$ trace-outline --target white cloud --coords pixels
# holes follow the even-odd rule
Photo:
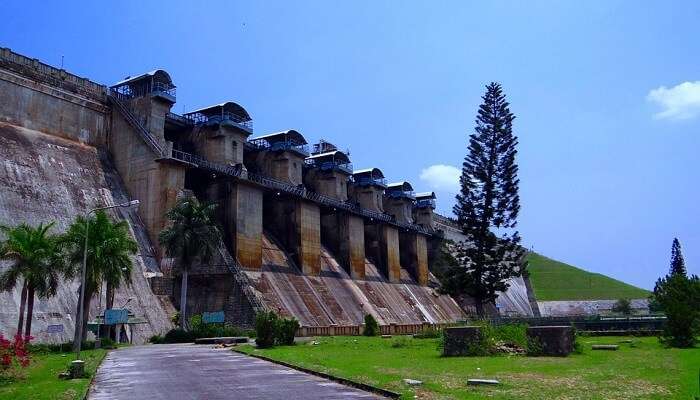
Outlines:
[[[647,96],[647,101],[657,104],[663,109],[654,115],[655,118],[660,119],[680,120],[693,118],[700,115],[700,80],[693,82],[684,82],[673,87],[669,88],[662,86],[649,92]]]
[[[458,168],[449,165],[437,164],[421,170],[420,179],[428,184],[432,189],[446,191],[452,193],[457,193],[459,190],[459,180],[461,172]]]

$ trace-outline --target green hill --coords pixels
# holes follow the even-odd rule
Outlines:
[[[649,295],[648,291],[600,274],[588,272],[570,265],[548,258],[533,252],[528,255],[530,279],[537,301],[560,300],[596,300],[628,298],[645,298]]]

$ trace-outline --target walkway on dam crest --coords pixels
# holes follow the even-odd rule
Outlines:
[[[109,353],[98,370],[88,396],[88,400],[128,400],[143,399],[162,400],[207,399],[212,400],[225,399],[379,399],[376,395],[272,363],[232,352],[228,349],[221,349],[203,345],[176,344],[139,346],[117,349]]]

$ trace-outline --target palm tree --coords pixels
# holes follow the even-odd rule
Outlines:
[[[88,225],[87,263],[86,263],[84,311],[82,315],[82,337],[85,338],[91,299],[103,282],[112,288],[119,288],[122,282],[131,283],[132,261],[131,257],[137,252],[137,244],[132,238],[126,221],[113,222],[104,211],[97,211],[93,217],[77,217],[62,238],[62,244],[70,266],[67,270],[67,278],[75,278],[81,274],[85,241],[86,221]],[[79,332],[76,328],[74,346],[77,346]],[[77,309],[81,306],[79,297]],[[76,316],[80,314],[78,309]]]
[[[173,258],[182,275],[180,297],[180,329],[186,329],[186,309],[188,274],[193,262],[198,259],[202,262],[206,262],[218,247],[221,240],[220,232],[214,218],[214,212],[216,205],[208,203],[200,203],[194,196],[179,198],[175,206],[165,214],[172,224],[160,232],[159,241],[168,257]]]
[[[60,274],[63,270],[58,236],[48,233],[55,223],[51,222],[45,225],[41,222],[36,228],[24,223],[14,227],[0,226],[0,230],[7,237],[0,244],[0,258],[11,262],[10,267],[0,277],[0,290],[7,291],[13,290],[19,279],[23,279],[17,334],[21,334],[24,321],[25,304],[27,313],[24,335],[30,338],[35,294],[42,298],[53,297],[56,293]]]

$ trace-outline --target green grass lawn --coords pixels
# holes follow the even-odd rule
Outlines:
[[[90,376],[82,379],[68,380],[58,380],[58,374],[67,370],[70,361],[75,359],[75,353],[58,353],[36,354],[32,355],[31,365],[20,374],[24,376],[7,381],[0,381],[0,399],[17,400],[23,399],[42,400],[62,400],[83,399],[88,388],[93,375],[106,353],[104,349],[81,351],[81,358],[86,361],[86,370]]]
[[[570,265],[545,257],[536,253],[530,253],[528,256],[530,279],[537,301],[560,300],[592,300],[629,298],[627,299],[646,298],[650,295],[648,291],[636,287],[600,274],[588,272]]]
[[[248,345],[239,348],[245,351],[370,384],[402,393],[402,399],[424,398],[429,399],[609,399],[677,399],[692,400],[693,395],[698,395],[698,376],[700,368],[700,349],[667,349],[660,346],[656,338],[634,338],[634,344],[621,344],[619,351],[590,351],[591,343],[607,344],[618,343],[626,337],[583,337],[579,339],[584,345],[584,353],[563,358],[510,356],[440,358],[437,339],[409,339],[407,347],[392,348],[393,339],[383,339],[375,337],[317,337],[318,345],[304,344],[260,350]],[[466,387],[467,378],[496,378],[502,383],[496,387]],[[424,384],[415,390],[402,383],[403,378],[420,379]]]

